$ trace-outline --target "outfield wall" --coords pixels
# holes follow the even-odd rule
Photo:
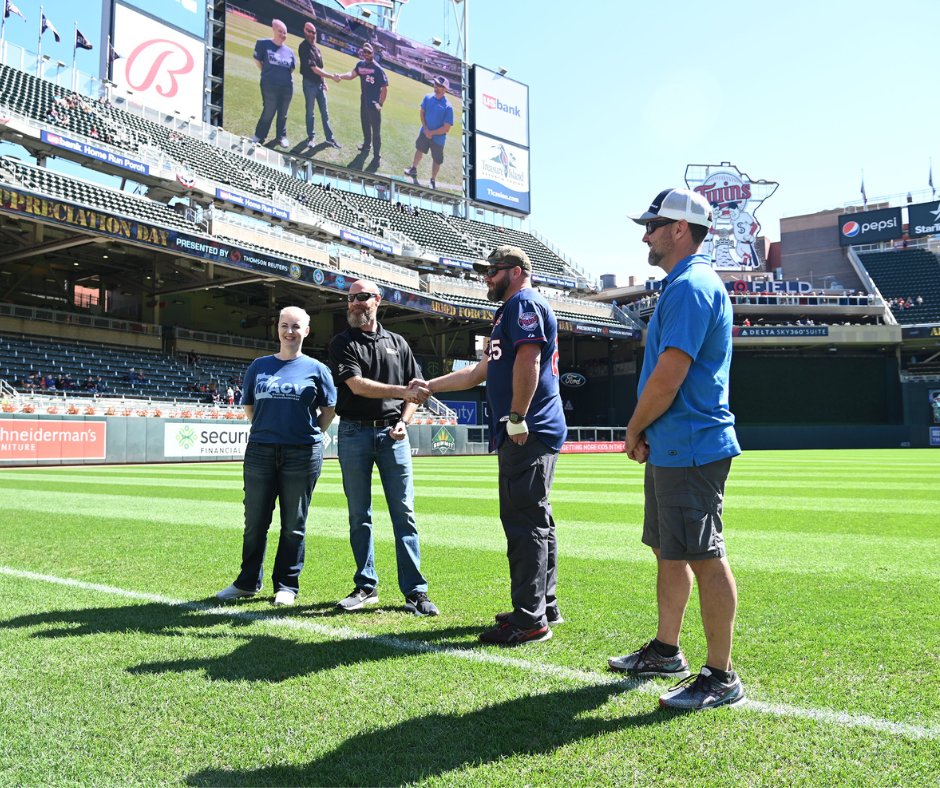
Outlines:
[[[48,415],[18,413],[0,416],[0,467],[45,465],[198,462],[242,459],[250,425],[247,421],[225,420],[110,416]],[[446,425],[413,425],[408,430],[414,456],[435,456],[485,454],[487,449],[483,441],[484,430],[478,427]],[[324,457],[336,459],[336,422],[328,429]]]

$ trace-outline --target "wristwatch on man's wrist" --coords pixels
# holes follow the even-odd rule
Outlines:
[[[525,414],[519,414],[515,412],[510,412],[509,417],[509,422],[515,424],[519,424],[524,422],[525,418]]]

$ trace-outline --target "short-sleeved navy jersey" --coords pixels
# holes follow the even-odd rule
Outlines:
[[[513,371],[517,347],[526,343],[541,344],[539,379],[534,395],[525,417],[528,429],[554,451],[560,451],[567,435],[559,387],[557,336],[557,321],[549,305],[538,292],[530,288],[524,288],[509,298],[496,313],[489,346],[486,384],[489,409],[490,451],[500,448],[505,436],[505,422],[501,420],[511,412],[513,393]]]
[[[271,355],[262,357],[251,363],[245,375],[243,404],[254,407],[249,439],[254,442],[269,444],[305,445],[320,443],[322,436],[317,419],[317,408],[332,407],[336,405],[336,390],[330,371],[323,363],[304,355],[286,362]]]
[[[379,399],[355,395],[345,382],[354,376],[389,385],[406,385],[414,378],[422,378],[411,349],[402,336],[383,329],[379,323],[377,332],[366,332],[358,328],[350,328],[333,338],[329,347],[330,366],[337,385],[337,412],[341,419],[364,421],[400,418],[404,404],[401,399]]]
[[[257,40],[254,51],[254,59],[262,64],[261,79],[278,85],[287,86],[292,85],[291,71],[296,68],[297,63],[293,52],[285,45],[277,46],[272,39]]]
[[[363,99],[368,102],[380,102],[381,88],[388,85],[388,80],[384,69],[375,62],[371,64],[361,59],[354,68],[354,72],[360,77],[362,94]]]

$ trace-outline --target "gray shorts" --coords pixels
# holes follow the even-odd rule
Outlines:
[[[645,474],[645,512],[642,542],[648,546],[659,549],[661,559],[692,561],[723,557],[725,553],[721,518],[725,483],[730,470],[731,457],[700,466],[674,468],[654,466],[647,462]]]

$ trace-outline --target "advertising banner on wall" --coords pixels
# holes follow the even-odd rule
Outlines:
[[[371,24],[327,4],[306,1],[289,3],[272,0],[254,0],[226,6],[223,121],[227,130],[290,154],[390,177],[410,183],[429,186],[433,161],[441,160],[434,188],[456,194],[463,194],[462,64],[459,59]],[[422,133],[421,108],[432,131],[451,126],[428,141]],[[280,45],[274,46],[274,20],[286,26],[287,36]],[[443,95],[435,96],[434,81],[442,81]],[[416,151],[422,159],[412,171]],[[326,78],[312,70],[315,66],[327,74]]]
[[[164,424],[164,456],[172,458],[179,457],[217,457],[221,459],[243,459],[251,425],[244,422],[219,422],[210,424],[199,422],[173,422]]]
[[[481,132],[524,147],[529,148],[529,131],[528,86],[477,65],[473,65],[471,77],[473,105],[474,132]]]
[[[891,240],[900,238],[902,234],[901,208],[890,208],[878,210],[861,212],[839,216],[839,242],[841,246],[859,245]]]
[[[206,0],[124,0],[127,4],[145,12],[201,39],[205,39],[206,29]]]
[[[530,214],[529,157],[529,150],[478,133],[473,135],[474,147],[474,158],[472,182],[474,199],[523,213]]]
[[[0,419],[0,460],[9,461],[52,460],[104,460],[106,449],[106,423],[102,421],[57,421],[34,419],[8,419]]]
[[[909,219],[909,236],[914,237],[936,234],[940,234],[940,201],[913,205],[908,205]]]
[[[132,90],[131,100],[167,113],[179,112],[182,117],[194,116],[199,119],[203,117],[205,57],[205,43],[182,33],[119,3],[115,8],[114,37],[113,48],[122,56],[113,62],[112,79],[118,86],[118,92]]]

